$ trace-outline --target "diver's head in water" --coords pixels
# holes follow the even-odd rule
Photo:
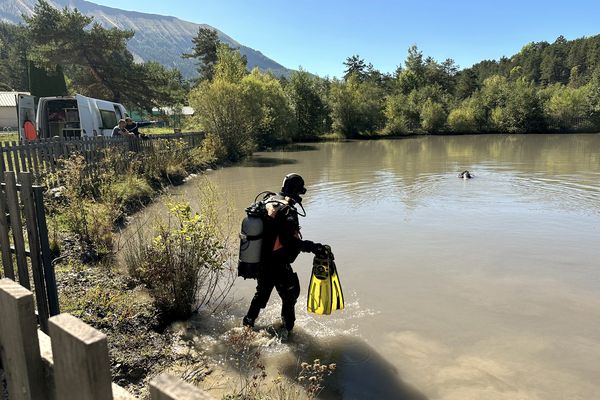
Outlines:
[[[466,179],[471,179],[473,177],[468,170],[466,170],[459,174],[459,178]]]
[[[301,203],[303,198],[299,195],[306,194],[306,189],[304,185],[304,181],[302,177],[298,174],[294,173],[290,173],[284,177],[281,190],[281,195],[292,198],[295,202]]]

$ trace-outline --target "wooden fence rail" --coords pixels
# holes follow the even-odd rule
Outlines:
[[[9,400],[131,400],[135,398],[122,388],[111,382],[107,339],[105,335],[69,314],[62,314],[49,318],[49,337],[41,331],[37,331],[33,295],[30,291],[13,281],[5,278],[0,280],[0,354],[7,381]],[[161,375],[150,381],[151,400],[212,400],[210,396],[204,392],[171,376]]]
[[[0,209],[2,213],[0,217],[0,251],[2,255],[2,268],[6,277],[19,282],[24,288],[31,289],[31,278],[33,278],[35,296],[40,326],[43,331],[47,333],[48,327],[47,323],[49,316],[60,313],[54,269],[51,260],[50,250],[43,199],[43,187],[32,185],[32,173],[21,172],[17,175],[12,172],[4,172],[3,177],[4,182],[0,186]],[[17,185],[17,176],[20,183]],[[0,270],[0,279],[2,274]]]
[[[191,148],[199,145],[205,136],[202,132],[153,135],[143,137],[130,136],[108,137],[101,136],[91,137],[57,137],[32,141],[16,141],[0,143],[0,177],[6,171],[12,171],[16,173],[25,172],[32,172],[34,183],[41,183],[44,179],[57,171],[57,160],[67,158],[71,154],[76,153],[81,154],[92,171],[103,160],[104,150],[108,149],[112,152],[129,152],[160,151],[165,148],[167,143],[174,140],[181,141]]]

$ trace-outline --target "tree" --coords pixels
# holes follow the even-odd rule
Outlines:
[[[249,121],[250,129],[253,140],[259,148],[266,148],[278,144],[290,142],[295,126],[295,119],[291,105],[279,81],[270,74],[261,72],[256,68],[242,79],[241,84],[242,91],[249,114]]]
[[[348,80],[350,76],[355,75],[359,80],[363,80],[367,74],[367,69],[368,67],[363,59],[358,55],[354,55],[347,58],[343,64],[346,66],[344,78],[346,80]],[[372,68],[372,65],[369,66]]]
[[[62,67],[58,64],[54,71],[48,71],[43,68],[37,68],[34,64],[30,62],[29,65],[30,89],[31,95],[39,97],[58,96],[63,96],[68,95],[68,92]]]
[[[447,114],[442,105],[438,103],[434,102],[430,99],[429,99],[423,104],[420,115],[421,119],[421,125],[422,129],[429,133],[440,132],[438,131],[442,130],[446,122]]]
[[[553,44],[545,49],[543,53],[543,57],[540,66],[540,78],[542,83],[549,84],[557,82],[564,84],[568,82],[570,70],[567,65],[566,61],[567,53],[567,41],[561,34]]]
[[[447,122],[449,127],[452,132],[461,133],[472,133],[478,131],[478,124],[475,110],[471,107],[466,105],[458,107],[452,110],[448,116]]]
[[[354,137],[363,133],[372,133],[379,129],[383,128],[385,119],[383,114],[384,98],[384,93],[377,85],[372,82],[368,81],[361,82],[356,75],[351,74],[347,81],[340,81],[334,80],[331,85],[329,100],[331,111],[332,125],[333,129],[349,137]]]
[[[288,95],[291,101],[295,116],[297,131],[296,139],[309,138],[324,132],[326,128],[327,113],[327,109],[318,80],[320,79],[301,69],[299,71],[295,71],[290,75],[289,80],[285,88]]]
[[[291,106],[279,81],[271,75],[260,73],[256,68],[249,75],[246,70],[246,59],[237,51],[221,43],[217,48],[217,60],[212,81],[204,80],[190,92],[190,104],[196,110],[195,117],[200,126],[208,132],[207,143],[220,152],[220,156],[231,161],[237,161],[250,154],[257,147],[268,147],[275,144],[289,141],[294,128],[294,119]]]
[[[423,55],[421,51],[419,51],[417,45],[412,45],[408,50],[408,54],[406,59],[405,64],[406,69],[414,72],[419,78],[423,77],[425,70],[425,66],[423,60]]]
[[[491,122],[494,130],[501,132],[518,133],[535,132],[540,131],[544,128],[545,122],[541,105],[535,89],[531,84],[521,79],[515,82],[506,83],[504,88],[506,96],[499,98],[491,112]]]
[[[214,79],[224,80],[230,82],[240,82],[243,77],[247,74],[247,68],[246,70],[247,61],[246,57],[242,55],[239,51],[230,47],[225,44],[220,44],[217,48],[217,63],[214,70]]]
[[[586,88],[559,87],[545,105],[545,111],[550,121],[561,130],[576,128],[578,122],[587,118],[590,114],[590,101]]]
[[[105,29],[91,17],[84,16],[77,9],[71,10],[67,8],[60,10],[54,8],[46,0],[39,0],[34,9],[34,15],[25,18],[28,37],[31,42],[30,58],[36,66],[52,72],[58,64],[63,67],[75,90],[89,96],[111,99],[116,102],[126,103],[148,109],[158,105],[160,100],[164,100],[163,82],[156,73],[157,68],[135,63],[132,55],[126,48],[127,41],[133,36],[133,32],[115,28]]]
[[[28,65],[26,56],[28,48],[28,42],[26,39],[25,30],[22,26],[18,26],[0,21],[0,90],[8,90],[27,91],[29,87],[28,75],[27,71]]]
[[[462,71],[457,74],[457,80],[456,85],[455,94],[458,99],[465,99],[472,95],[479,87],[477,76],[472,69],[467,69]]]
[[[207,141],[216,151],[216,156],[232,161],[237,161],[250,154],[256,148],[252,139],[250,126],[248,122],[250,117],[246,102],[242,95],[241,85],[237,83],[215,78],[212,82],[204,81],[191,91],[189,100],[190,104],[195,110],[194,118],[207,133]]]
[[[193,47],[191,53],[182,55],[183,58],[193,58],[198,59],[198,65],[197,70],[201,80],[212,80],[214,75],[214,66],[217,61],[217,48],[220,42],[216,30],[207,28],[200,27],[196,36],[192,39]]]

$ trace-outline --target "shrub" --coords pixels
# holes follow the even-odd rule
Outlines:
[[[431,133],[438,132],[443,129],[447,118],[446,112],[441,104],[434,102],[429,98],[423,105],[421,112],[421,126],[426,132]]]
[[[127,175],[115,183],[113,187],[118,199],[125,205],[130,205],[136,202],[143,202],[153,195],[153,190],[146,181],[137,176],[131,175]]]
[[[140,170],[144,177],[150,182],[156,184],[160,184],[164,182],[175,184],[181,183],[187,175],[188,150],[184,141],[176,140],[158,140],[153,143],[153,148],[140,154]]]
[[[168,221],[157,223],[153,237],[148,243],[142,236],[130,243],[126,257],[127,266],[131,275],[140,280],[146,285],[165,321],[169,321],[187,318],[202,305],[214,303],[218,305],[229,290],[233,281],[231,271],[227,266],[226,248],[218,233],[218,228],[209,212],[193,213],[188,204],[175,204],[170,207]]]
[[[451,131],[458,133],[468,133],[477,132],[478,126],[474,110],[470,108],[466,107],[460,107],[451,111],[448,117],[448,124]]]
[[[112,229],[115,216],[113,207],[97,201],[94,196],[99,190],[99,181],[93,181],[86,176],[86,164],[84,159],[81,155],[75,154],[68,158],[60,161],[56,178],[63,186],[62,195],[64,204],[60,207],[61,217],[68,231],[76,236],[82,249],[82,257],[88,261],[98,260],[112,251]]]

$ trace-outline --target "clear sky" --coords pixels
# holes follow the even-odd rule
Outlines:
[[[398,64],[403,64],[409,45],[416,44],[423,53],[440,61],[451,57],[462,69],[484,59],[496,59],[516,53],[527,43],[533,41],[554,41],[560,34],[569,39],[600,34],[600,0],[534,1],[522,0],[482,1],[422,0],[403,1],[383,0],[360,1],[352,0],[169,0],[94,0],[100,4],[123,9],[173,16],[196,23],[206,23],[222,31],[241,43],[258,50],[286,67],[295,69],[301,66],[308,71],[324,76],[342,76],[344,67],[343,62],[349,55],[358,54],[383,72],[393,72]]]

